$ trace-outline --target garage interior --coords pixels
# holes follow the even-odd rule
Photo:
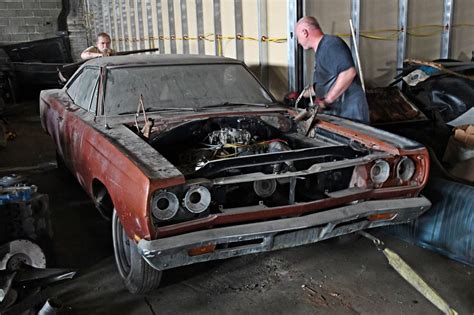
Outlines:
[[[470,314],[474,313],[474,110],[474,7],[470,0],[154,0],[2,0],[0,4],[0,258],[0,314],[85,314],[233,313],[355,314]],[[297,108],[300,94],[313,79],[314,51],[303,50],[294,34],[297,21],[307,15],[316,17],[325,33],[340,36],[351,49],[355,66],[365,86],[372,128],[394,134],[394,139],[408,138],[421,144],[429,154],[429,177],[420,194],[430,201],[431,207],[414,221],[366,229],[367,235],[353,233],[281,250],[258,252],[227,259],[211,260],[165,270],[158,288],[144,294],[131,294],[117,270],[111,220],[97,209],[104,205],[84,192],[81,174],[65,164],[40,115],[40,91],[72,86],[57,75],[72,75],[82,64],[81,51],[95,45],[97,33],[106,32],[111,36],[111,48],[128,60],[165,55],[178,60],[187,55],[221,56],[242,61],[282,107]],[[140,135],[145,141],[146,111],[142,99],[135,116],[135,125],[143,115],[145,123]],[[109,137],[109,143],[122,143]]]

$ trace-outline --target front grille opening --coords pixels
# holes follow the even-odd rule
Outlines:
[[[264,238],[258,238],[256,239],[248,240],[232,242],[228,243],[217,244],[216,246],[216,250],[223,249],[228,249],[246,246],[262,244],[264,240]]]
[[[285,178],[277,179],[275,189],[272,193],[267,196],[259,196],[256,191],[253,182],[214,186],[212,190],[213,200],[211,207],[212,211],[218,211],[219,207],[227,209],[252,206],[256,206],[261,203],[268,207],[277,207],[291,204],[290,200],[296,203],[305,202],[310,202],[327,198],[327,193],[347,189],[349,185],[353,170],[353,166],[348,168],[338,169],[310,175],[297,177],[293,197],[290,196],[290,178]]]

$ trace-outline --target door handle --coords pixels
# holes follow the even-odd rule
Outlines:
[[[58,123],[59,122],[63,121],[63,117],[62,116],[58,116],[57,119]]]

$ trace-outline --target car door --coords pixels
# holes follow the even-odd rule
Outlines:
[[[72,170],[76,170],[80,167],[82,159],[82,137],[86,128],[92,128],[91,124],[95,113],[96,107],[99,73],[99,69],[93,67],[89,68],[85,67],[82,71],[67,88],[66,91],[72,101],[64,109],[62,119],[59,120],[59,141],[64,160],[67,166]]]

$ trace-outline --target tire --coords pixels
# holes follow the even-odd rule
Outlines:
[[[112,226],[113,242],[116,264],[119,272],[124,281],[126,288],[133,294],[143,294],[155,289],[159,286],[161,280],[162,272],[151,267],[141,256],[138,251],[136,243],[128,238],[119,219],[115,209],[113,210]]]

